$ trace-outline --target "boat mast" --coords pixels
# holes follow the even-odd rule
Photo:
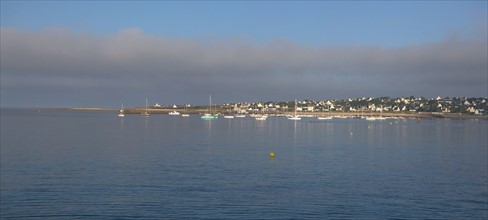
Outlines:
[[[148,100],[146,97],[146,104],[145,109],[145,113],[148,114]]]
[[[212,104],[211,95],[209,95],[209,114],[212,114]]]
[[[295,106],[294,113],[294,117],[296,117],[297,107],[297,99],[295,99]]]

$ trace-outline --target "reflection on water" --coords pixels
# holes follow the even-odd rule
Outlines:
[[[149,117],[142,117],[144,121],[145,129],[147,130],[148,129]]]
[[[307,118],[297,121],[271,117],[264,121],[257,121],[253,118],[202,120],[198,117],[183,118],[164,115],[154,115],[143,119],[138,115],[128,115],[121,119],[111,113],[95,112],[43,111],[1,111],[1,179],[1,218],[83,218],[106,219],[142,218],[147,219],[215,218],[256,219],[397,218],[484,219],[488,212],[487,125],[486,121],[418,120],[400,120],[368,121],[356,119],[337,119],[322,121]],[[275,158],[270,161],[269,152],[275,152]]]
[[[292,123],[293,121],[293,138],[294,142],[292,143],[297,144],[297,121],[293,120]]]
[[[120,129],[122,130],[124,127],[124,118],[123,117],[119,117],[120,121]]]
[[[208,140],[207,144],[210,146],[212,143],[212,124],[213,120],[202,120],[204,124],[208,134],[207,140]]]

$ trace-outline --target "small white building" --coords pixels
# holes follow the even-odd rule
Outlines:
[[[314,106],[313,105],[309,105],[309,106],[303,108],[307,111],[310,112],[314,112]]]
[[[486,111],[483,109],[475,109],[477,110],[473,113],[476,115],[481,115]]]

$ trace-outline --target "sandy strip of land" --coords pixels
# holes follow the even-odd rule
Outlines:
[[[427,112],[418,112],[420,113],[412,112],[364,112],[365,113],[357,112],[298,112],[299,115],[330,116],[347,116],[351,117],[358,116],[381,116],[386,117],[427,118],[435,118],[458,119],[483,119],[488,120],[488,115],[477,115],[469,114],[449,113]],[[206,113],[208,109],[202,108],[185,110],[181,109],[148,109],[149,113],[154,114],[166,114],[173,111],[177,111],[181,113],[194,114],[199,114]],[[63,110],[86,111],[118,111],[119,109],[98,108],[94,107],[78,107],[76,108],[57,108],[52,110]],[[126,114],[140,114],[146,110],[143,108],[129,108],[124,110]],[[292,112],[266,112],[266,114],[286,115],[293,114]],[[217,109],[213,112],[223,114],[230,113],[226,110],[222,109]]]

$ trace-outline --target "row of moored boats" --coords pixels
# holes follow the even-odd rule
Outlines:
[[[300,120],[304,117],[315,117],[319,120],[330,120],[336,118],[344,119],[349,118],[356,118],[365,119],[369,121],[381,120],[390,119],[398,119],[398,117],[390,117],[386,118],[381,116],[371,116],[367,117],[363,116],[324,116],[302,115],[297,115],[297,111],[296,107],[297,105],[297,101],[295,98],[295,107],[293,115],[272,115],[275,116],[284,116],[291,120]],[[210,119],[215,119],[219,118],[220,114],[212,114],[212,103],[211,96],[209,96],[209,112],[202,115],[201,118],[209,120]],[[265,114],[251,114],[248,116],[255,118],[255,120],[263,121],[267,119],[269,115]],[[239,118],[243,118],[247,116],[246,114],[238,114],[234,115],[223,115],[224,118],[228,119]],[[176,111],[168,112],[169,115],[185,117],[190,117],[190,115],[186,113],[181,113]],[[145,108],[143,112],[141,112],[141,116],[145,117],[149,117],[148,101],[146,97],[146,104]],[[118,116],[123,118],[125,115],[125,111],[122,103]]]

